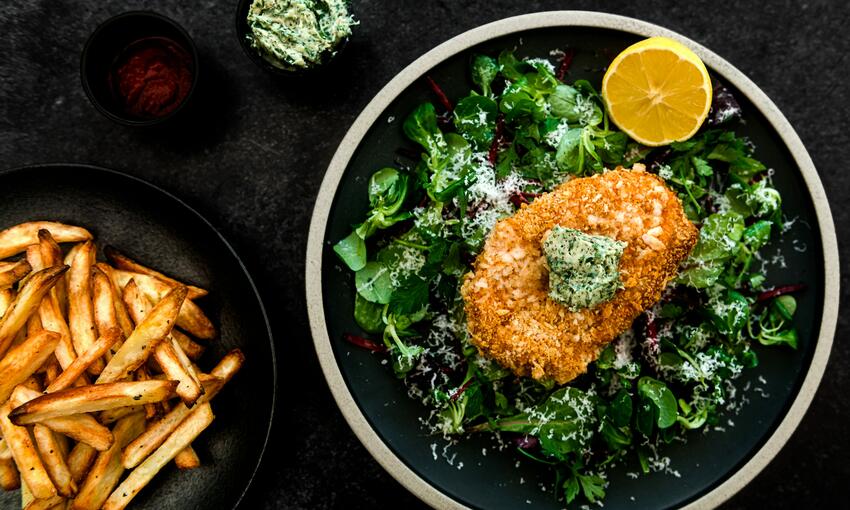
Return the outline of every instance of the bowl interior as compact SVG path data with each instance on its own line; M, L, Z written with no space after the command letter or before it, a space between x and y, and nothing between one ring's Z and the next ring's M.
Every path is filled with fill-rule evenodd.
M236 254L209 224L180 201L150 185L124 175L84 166L49 166L28 168L0 174L0 228L35 219L49 219L81 225L91 230L99 247L113 245L141 262L179 279L208 289L211 294L197 301L218 328L218 337L204 344L208 347L197 364L204 370L210 370L224 354L237 347L245 353L246 362L243 368L211 403L216 419L194 444L203 464L200 468L180 473L171 463L132 502L131 507L152 509L233 508L247 488L262 456L271 421L275 387L274 355L269 331L260 299ZM20 503L19 492L0 493L0 508L12 508Z
M85 91L96 108L109 118L117 122L129 125L148 125L161 123L177 114L189 100L198 77L198 56L193 42L185 30L168 18L152 12L128 12L114 17L104 22L92 33L83 50L81 62L81 77ZM118 100L110 84L109 76L116 61L128 46L139 40L153 37L161 37L172 41L182 47L190 57L193 83L191 88L180 106L166 115L152 119L134 117L125 110Z
M384 166L394 166L395 150L403 147L419 151L402 133L401 123L418 103L436 100L421 78L395 98L363 137L348 164L335 195L324 237L321 281L327 330L337 363L351 395L375 431L374 441L382 441L424 481L465 505L486 508L562 508L551 491L555 479L548 469L521 457L511 447L503 448L492 437L472 436L453 444L428 434L418 423L428 410L407 396L404 386L376 356L343 341L344 332L362 334L353 319L354 278L332 251L332 244L349 234L351 225L363 218L368 208L367 183L372 172ZM701 496L736 472L766 441L795 398L811 361L819 331L824 287L820 233L812 199L796 163L774 128L741 92L730 86L744 110L744 121L736 129L756 144L756 157L775 170L774 183L782 194L785 216L794 220L788 232L765 249L768 284L805 283L808 289L799 296L796 324L801 341L798 350L755 347L761 363L735 381L739 397L749 401L738 414L725 413L721 422L701 433L688 434L686 443L673 442L660 455L670 459L670 469L633 479L627 474L640 471L635 458L610 470L605 508L616 509L638 506L657 508L678 507ZM447 59L427 72L453 100L467 95L473 86L468 69L472 54L496 55L505 48L516 48L519 56L549 58L551 50L570 48L577 50L567 80L588 79L598 90L605 68L620 51L642 37L612 29L580 27L534 29L490 40Z

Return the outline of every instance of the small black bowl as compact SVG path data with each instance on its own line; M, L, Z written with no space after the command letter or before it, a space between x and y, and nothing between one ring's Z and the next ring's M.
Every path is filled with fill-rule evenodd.
M157 13L145 11L133 11L120 14L105 21L98 26L84 45L81 57L81 73L82 85L88 97L97 110L116 123L129 126L142 127L161 124L173 118L186 108L197 85L199 72L197 49L189 34L174 21ZM150 118L136 116L128 112L120 102L111 84L110 77L112 69L125 50L133 43L150 38L163 38L180 47L189 55L192 74L192 82L188 91L179 105L164 115Z
M342 51L347 45L349 38L342 40L334 50L326 52L322 56L320 63L306 69L282 68L274 65L251 46L248 37L251 31L247 18L253 0L238 0L235 20L237 37L241 46L249 59L262 69L274 75L281 77L299 77L312 75L326 68Z

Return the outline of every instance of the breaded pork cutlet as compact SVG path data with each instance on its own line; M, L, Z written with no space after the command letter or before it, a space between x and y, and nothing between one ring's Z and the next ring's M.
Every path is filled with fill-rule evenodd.
M657 176L645 172L641 164L631 170L619 169L590 177L570 180L549 193L542 195L510 217L497 223L461 287L471 340L481 353L492 358L519 375L565 383L583 373L606 345L631 326L636 317L659 300L662 292L698 240L698 230L686 217L679 199ZM623 286L611 300L575 312L549 298L548 271L541 245L544 238L555 225L613 238L627 243L618 266Z

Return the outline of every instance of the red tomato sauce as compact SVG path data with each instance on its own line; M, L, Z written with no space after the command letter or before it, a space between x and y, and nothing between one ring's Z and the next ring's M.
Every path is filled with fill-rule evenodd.
M183 47L169 39L161 37L152 37L138 40L128 45L116 61L111 71L109 79L117 101L122 105L127 113L140 118L155 118L164 116L172 112L184 101L192 86L194 79L194 73L191 56Z

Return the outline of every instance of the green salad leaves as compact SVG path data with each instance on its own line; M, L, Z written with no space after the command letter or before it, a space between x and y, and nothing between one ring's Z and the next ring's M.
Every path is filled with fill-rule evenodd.
M367 254L365 240L372 236L378 229L385 229L410 217L410 212L401 210L409 189L408 176L392 168L385 168L374 173L369 180L368 193L371 209L365 221L355 227L352 233L335 245L334 250L350 269L357 271L363 270L367 265Z
M552 466L557 482L557 496L568 503L580 498L593 503L604 498L609 466L623 463L645 473L658 468L657 450L689 431L717 425L730 407L735 378L758 363L756 345L796 348L799 340L793 324L799 285L767 288L764 249L783 230L782 197L771 184L771 172L754 156L754 147L727 122L719 127L706 127L689 140L658 148L643 147L612 127L600 96L590 81L561 82L546 59L519 59L512 51L476 56L471 60L470 91L456 98L454 107L445 99L440 111L429 101L417 106L402 123L403 131L419 156L373 173L367 185L369 212L332 248L354 275L354 320L364 333L381 339L394 372L431 411L428 423L434 433L451 436L497 432L518 442L517 455ZM605 348L586 374L564 386L520 378L479 354L469 341L458 287L495 223L566 180L640 162L663 179L678 195L690 220L699 227L699 241L660 301L633 324L633 328Z

